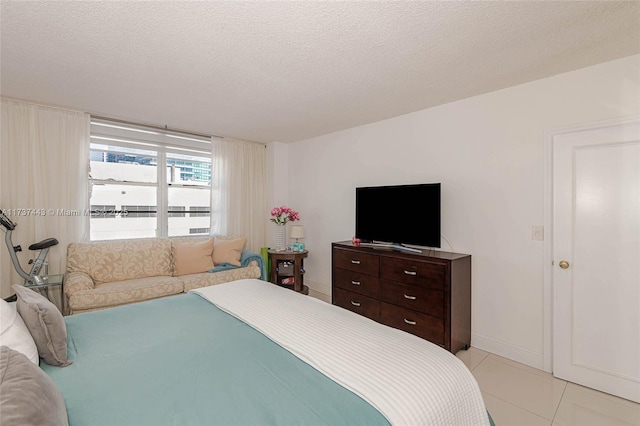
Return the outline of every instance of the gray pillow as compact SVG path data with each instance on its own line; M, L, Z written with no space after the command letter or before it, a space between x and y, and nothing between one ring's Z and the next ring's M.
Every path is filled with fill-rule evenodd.
M49 376L23 354L5 346L0 346L0 411L2 419L2 424L13 425L50 425L54 426L68 425L68 419L64 399L61 392Z
M46 298L38 293L21 285L13 285L12 288L16 293L17 297L17 310L30 332L36 344L39 356L49 365L64 367L72 363L67 357L67 337L66 324L61 313L55 305Z

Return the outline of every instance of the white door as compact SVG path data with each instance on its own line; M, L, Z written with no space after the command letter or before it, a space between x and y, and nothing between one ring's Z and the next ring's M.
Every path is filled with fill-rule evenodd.
M553 164L553 370L556 377L640 403L640 120L629 120L625 123L555 135L552 140Z

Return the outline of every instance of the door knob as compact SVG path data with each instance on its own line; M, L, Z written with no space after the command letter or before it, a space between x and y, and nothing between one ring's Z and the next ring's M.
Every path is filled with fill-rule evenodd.
M563 260L559 262L559 267L563 269L568 269L570 265L568 261Z

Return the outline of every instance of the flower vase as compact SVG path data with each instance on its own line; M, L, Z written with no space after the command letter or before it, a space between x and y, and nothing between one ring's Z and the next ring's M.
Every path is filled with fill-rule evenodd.
M277 251L282 251L286 250L286 225L277 225L276 223L274 230L274 249Z

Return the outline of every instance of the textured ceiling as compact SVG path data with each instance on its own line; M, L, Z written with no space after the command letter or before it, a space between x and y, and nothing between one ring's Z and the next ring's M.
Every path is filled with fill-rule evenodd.
M509 2L487 1L321 1L257 1L1 1L0 92L6 96L78 109L112 117L211 134L263 142L291 142L392 117L606 61L640 53L640 2L636 1L529 1Z

